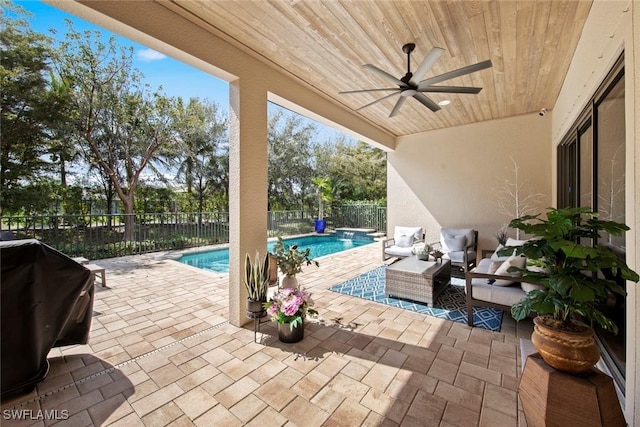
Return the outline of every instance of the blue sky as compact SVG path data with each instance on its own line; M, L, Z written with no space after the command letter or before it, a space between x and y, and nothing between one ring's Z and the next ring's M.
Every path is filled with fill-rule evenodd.
M91 30L100 30L107 38L111 35L115 36L118 44L126 46L133 46L135 55L133 64L144 76L146 81L152 89L157 89L160 85L167 96L180 96L186 99L191 97L206 98L215 102L227 112L229 103L228 92L228 86L226 82L130 40L53 7L38 0L13 1L34 15L28 19L32 30L54 37L49 31L52 27L58 31L55 37L62 38L66 31L65 18L72 20L74 29L78 31ZM333 140L345 135L340 132L312 120L308 119L318 130L317 140Z

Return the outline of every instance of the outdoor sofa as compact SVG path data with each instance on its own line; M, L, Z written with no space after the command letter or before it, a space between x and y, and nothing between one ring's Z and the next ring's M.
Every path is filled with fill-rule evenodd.
M473 307L490 307L508 311L529 292L535 289L541 289L543 285L532 283L523 282L517 274L507 272L510 267L526 268L526 257L511 255L499 255L498 252L506 246L510 247L521 246L526 241L509 238L504 246L499 245L490 258L483 258L474 269L467 271L465 275L465 284L468 325L473 327Z

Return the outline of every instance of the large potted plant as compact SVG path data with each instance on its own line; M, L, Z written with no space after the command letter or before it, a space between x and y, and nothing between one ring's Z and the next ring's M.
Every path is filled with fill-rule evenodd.
M626 262L607 248L597 244L601 232L618 235L629 229L625 224L598 219L598 214L586 208L577 208L549 209L544 220L538 215L526 215L512 220L509 226L521 230L532 238L523 245L515 248L515 253L526 257L530 266L526 269L510 268L521 272L524 281L543 285L541 289L531 291L510 309L515 320L522 320L532 312L536 313L532 342L545 362L560 371L577 374L589 371L599 360L599 351L594 339L593 324L617 334L618 327L599 309L613 294L626 295L625 291L615 279L638 282L640 276L627 266ZM503 253L512 252L514 248L505 248Z
M298 283L297 282L296 274L302 272L302 265L314 265L318 267L320 263L310 258L310 247L303 250L299 249L297 245L289 245L283 242L282 237L278 237L278 241L274 246L272 253L277 259L279 269L285 276L282 281L282 287L287 288L292 288L297 287Z
M269 256L265 256L262 262L257 251L253 263L248 253L246 254L245 263L245 273L243 278L243 282L248 293L247 302L247 317L252 318L260 318L266 315L263 305L267 300L267 296L269 281Z
M326 226L326 221L324 218L324 203L332 202L332 194L333 188L330 179L327 177L323 177L321 178L313 178L312 181L317 187L318 195L318 217L315 221L315 231L318 233L324 233Z
M313 302L311 298L311 294L301 289L287 288L281 288L264 306L273 321L278 323L278 332L279 340L286 343L293 343L301 341L304 336L304 321L307 315L317 315L317 311L312 308Z

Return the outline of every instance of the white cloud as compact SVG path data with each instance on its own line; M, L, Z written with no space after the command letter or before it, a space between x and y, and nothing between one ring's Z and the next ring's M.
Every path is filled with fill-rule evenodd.
M137 58L145 62L150 62L165 59L166 55L163 54L151 49L143 49L145 50L141 50L136 53Z

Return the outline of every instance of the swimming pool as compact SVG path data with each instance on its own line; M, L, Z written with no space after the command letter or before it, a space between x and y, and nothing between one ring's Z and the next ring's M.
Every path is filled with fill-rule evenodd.
M368 236L355 236L352 238L344 238L334 235L327 235L323 236L306 236L295 238L283 239L287 245L298 245L300 249L311 248L310 257L315 258L347 250L353 248L373 243L374 239ZM202 252L183 255L179 260L179 262L199 268L221 273L228 273L229 265L229 252L228 248L223 248ZM271 251L276 242L275 240L267 244L268 251Z

